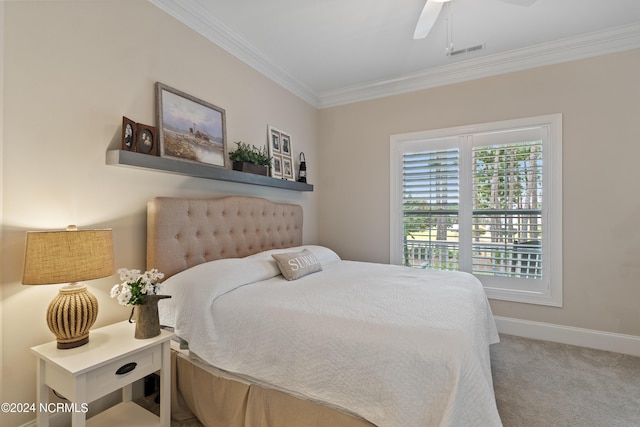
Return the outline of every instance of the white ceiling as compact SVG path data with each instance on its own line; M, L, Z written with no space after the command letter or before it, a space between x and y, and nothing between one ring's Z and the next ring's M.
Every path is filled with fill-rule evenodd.
M426 0L148 0L313 105L319 108L431 87L544 65L640 47L640 0L540 0L528 7L514 5L502 0L453 0L445 5L430 34L423 40L413 40L413 31ZM484 50L451 57L444 53L449 41L456 50L484 43Z

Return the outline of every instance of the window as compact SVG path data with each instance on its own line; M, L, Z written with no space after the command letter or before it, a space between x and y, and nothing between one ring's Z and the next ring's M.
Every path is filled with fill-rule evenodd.
M490 298L556 306L562 305L561 143L561 114L391 136L391 262L417 268L466 271L478 277Z

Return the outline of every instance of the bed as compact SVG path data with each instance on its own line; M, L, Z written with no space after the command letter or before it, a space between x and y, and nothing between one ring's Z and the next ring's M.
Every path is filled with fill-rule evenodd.
M495 323L481 284L472 275L456 272L434 272L389 265L342 260L331 248L302 244L302 208L296 205L276 203L260 198L231 196L218 199L155 198L148 203L147 268L157 268L165 274L162 293L173 296L159 303L161 323L173 328L184 344L172 352L172 417L177 420L196 416L205 426L246 427L268 426L397 427L454 426L500 426L491 377L489 345L498 341Z

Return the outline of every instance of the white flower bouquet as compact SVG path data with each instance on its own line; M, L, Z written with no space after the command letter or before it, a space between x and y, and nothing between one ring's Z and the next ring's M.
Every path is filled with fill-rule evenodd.
M123 283L115 285L111 290L110 294L112 298L117 298L119 304L126 306L132 306L144 304L147 295L157 294L161 286L159 282L165 275L156 269L149 270L142 273L136 269L130 270L122 268L117 270Z

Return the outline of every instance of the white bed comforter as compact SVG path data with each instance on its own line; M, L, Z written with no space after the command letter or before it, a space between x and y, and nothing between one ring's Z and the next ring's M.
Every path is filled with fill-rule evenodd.
M289 282L282 277L270 254L300 249L270 251L240 259L226 259L199 265L169 278L161 292L173 297L160 302L161 324L175 326L177 335L188 341L190 350L210 364L306 398L332 405L354 413L381 427L425 427L429 426L486 427L501 425L495 402L490 365L489 344L499 341L493 317L481 284L473 276L463 273L425 271L390 265L343 261L330 249L305 245L321 260L323 271Z

